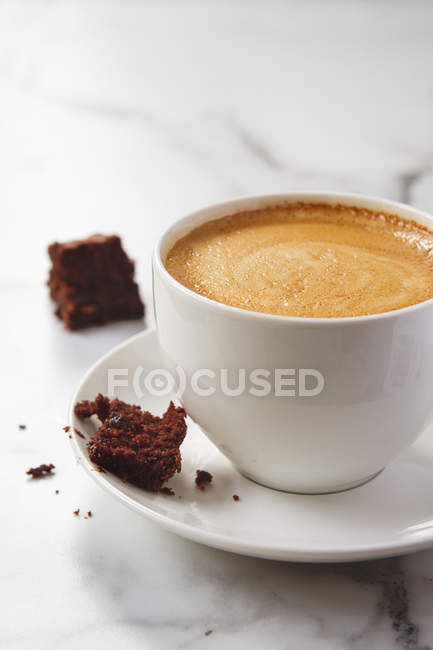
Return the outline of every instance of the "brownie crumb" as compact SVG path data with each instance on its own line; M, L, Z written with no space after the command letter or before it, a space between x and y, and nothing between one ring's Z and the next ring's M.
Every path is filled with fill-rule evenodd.
M59 490L57 488L55 491L56 496L57 495L59 494Z
M81 240L50 244L48 251L52 264L47 283L49 287L51 297L56 305L55 315L63 321L67 330L77 330L91 326L105 324L117 320L142 318L144 314L144 306L139 294L138 287L134 279L134 263L123 250L121 239L115 235L106 236L98 234Z
M77 509L74 511L73 510L73 515L77 516L78 517L80 513L80 509L79 508Z
M200 490L205 490L208 485L212 482L213 476L208 472L204 470L197 470L196 473L195 483Z
M85 439L85 436L78 430L74 427L74 431L76 434L77 435L83 439Z
M235 494L233 494L233 500L237 502L238 501L240 501L240 499L239 495Z
M27 425L21 424L18 425L19 430L26 430L27 427L25 426Z
M72 435L69 434L68 437L70 439L72 439Z
M205 636L210 636L208 635L212 634L213 630L211 629L210 629L205 632Z
M87 513L87 515L90 519L92 516L92 512L90 509Z
M63 432L64 430L67 434L70 430L71 428L68 424L68 426L63 427Z
M128 481L151 492L158 492L173 475L181 470L181 456L179 448L186 434L185 412L183 408L177 407L171 401L167 410L162 417L155 416L136 405L128 404L117 399L111 400L100 393L93 401L83 401L75 405L74 414L80 418L87 418L96 415L102 423L97 432L87 443L89 456L93 463L113 473L124 481Z
M30 476L34 479L42 478L52 473L52 470L56 467L52 464L42 464L35 468L31 468L25 473Z
M166 495L173 496L175 496L175 493L171 488L167 487L162 487L160 490L160 492Z

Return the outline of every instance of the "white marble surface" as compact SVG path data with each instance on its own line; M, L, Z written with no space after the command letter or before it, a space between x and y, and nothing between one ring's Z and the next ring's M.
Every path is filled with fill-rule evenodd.
M291 189L339 189L375 193L433 210L433 5L429 2L308 1L285 2L53 1L17 1L0 3L0 248L2 452L0 595L0 646L9 650L120 648L127 650L211 649L354 650L425 649L433 647L433 551L390 560L349 565L293 565L250 559L212 550L175 537L123 508L99 489L76 467L62 428L72 390L88 366L112 346L143 327L139 322L69 335L53 317L44 282L48 265L45 250L47 242L97 231L121 233L129 251L138 261L138 276L149 310L147 325L152 325L149 252L158 233L179 214L203 204L245 193ZM56 463L56 477L39 482L26 480L24 470L42 462ZM78 519L71 514L76 507L95 512L91 520Z

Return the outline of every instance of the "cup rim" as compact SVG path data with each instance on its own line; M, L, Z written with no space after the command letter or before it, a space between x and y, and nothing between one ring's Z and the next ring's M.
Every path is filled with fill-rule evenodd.
M198 219L204 213L221 211L221 218L242 210L249 210L247 203L264 202L260 207L270 206L285 202L323 203L349 205L394 214L404 219L411 220L423 226L428 227L433 231L433 217L428 213L401 202L381 198L377 196L354 193L330 191L290 191L286 192L244 195L220 202L208 204L177 219L160 235L153 249L153 264L167 284L173 289L193 301L216 312L225 313L234 317L258 321L315 326L324 326L341 325L382 320L425 309L433 305L433 298L405 307L389 311L365 315L329 318L325 317L309 317L272 314L244 309L216 301L196 293L179 282L167 271L162 258L162 249L168 238L181 226ZM220 218L212 214L200 223ZM233 212L225 211L233 208Z

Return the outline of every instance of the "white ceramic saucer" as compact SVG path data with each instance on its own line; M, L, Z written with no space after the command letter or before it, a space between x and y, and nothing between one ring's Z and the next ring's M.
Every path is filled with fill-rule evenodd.
M74 434L72 439L74 451L82 465L103 488L126 505L169 530L192 540L225 550L258 557L295 561L347 561L395 555L417 550L433 545L433 427L426 431L420 440L374 479L365 485L342 493L323 495L293 495L263 487L241 476L192 421L188 421L188 434L181 448L184 468L167 484L175 491L176 496L149 493L122 481L109 473L99 473L87 457L86 440ZM137 334L107 354L86 374L71 402L93 398L99 392L107 394L107 369L128 369L131 378L137 366L143 366L144 372L162 367L155 331ZM117 389L116 395L125 401L138 403L151 412L162 414L168 404L170 397L145 396L139 400L131 386ZM212 486L202 493L194 486L195 469L205 469L214 475ZM76 420L71 409L70 422L87 437L96 432L97 422ZM240 501L233 501L233 494L239 495Z

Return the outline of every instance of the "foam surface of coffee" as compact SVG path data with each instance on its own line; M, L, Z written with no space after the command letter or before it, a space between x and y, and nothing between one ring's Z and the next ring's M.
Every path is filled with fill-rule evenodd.
M433 233L419 225L394 216L352 207L297 203L236 214L206 223L176 242L167 255L165 265L170 274L186 287L207 298L239 308L272 314L307 317L346 317L390 311L418 303L433 297Z

